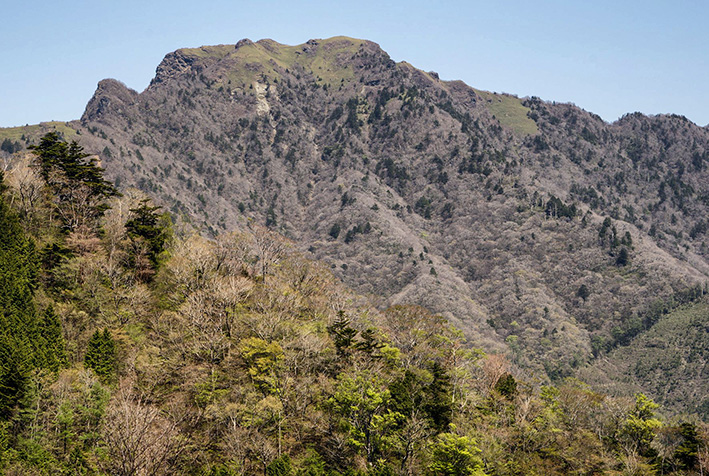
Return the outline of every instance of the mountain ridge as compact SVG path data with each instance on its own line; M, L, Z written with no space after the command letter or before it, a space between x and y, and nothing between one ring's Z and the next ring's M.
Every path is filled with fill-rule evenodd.
M656 298L666 299L707 282L706 229L709 130L675 114L649 117L631 113L612 123L572 105L477 91L461 81L443 81L404 62L396 63L375 43L339 37L286 47L269 40L178 50L164 57L149 88L139 94L114 80L102 81L76 126L84 146L99 151L108 176L123 186L135 186L158 196L174 213L188 217L208 234L244 226L252 219L288 236L315 257L330 263L336 274L360 292L383 296L382 303L415 302L446 316L465 332L471 344L509 353L520 367L557 379L572 375L602 353L646 330L635 326Z

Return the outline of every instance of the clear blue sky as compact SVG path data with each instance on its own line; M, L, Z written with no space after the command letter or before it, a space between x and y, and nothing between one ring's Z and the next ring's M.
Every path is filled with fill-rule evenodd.
M442 79L460 79L477 88L576 104L611 121L628 112L683 114L701 126L709 124L709 3L704 0L588 1L575 0L419 1L266 1L102 0L62 2L41 0L32 2L6 2L1 11L0 128L50 120L79 119L99 80L112 76L140 92L147 86L164 54L176 49L211 44L232 44L243 38L271 38L284 44L299 44L311 39L344 35L374 40L397 61L405 60L422 69L438 71Z

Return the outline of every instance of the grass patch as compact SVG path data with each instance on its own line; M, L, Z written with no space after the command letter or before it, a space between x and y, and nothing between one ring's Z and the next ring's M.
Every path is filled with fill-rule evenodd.
M23 145L38 143L40 138L49 132L55 131L60 133L65 140L72 140L76 139L77 131L69 126L65 122L55 121L39 123L38 124L7 128L0 128L0 142L6 139L19 142L23 142L23 135L25 139Z
M538 129L536 123L526 115L531 110L524 106L519 98L504 94L498 94L475 89L475 92L482 97L484 103L490 111L501 124L516 133L522 135L533 135L537 133Z
M222 61L228 69L221 83L231 82L232 86L248 87L255 81L265 78L271 81L282 78L279 70L292 70L298 65L319 79L319 84L337 85L342 81L348 81L354 78L354 72L347 63L365 41L341 36L317 41L317 46L305 44L292 46L280 44L272 40L262 40L256 43L244 45L237 49L232 45L223 45L179 50L183 54L200 58L214 58Z
M234 45L218 45L214 46L204 46L197 48L184 48L179 50L182 54L202 58L224 58L234 51Z

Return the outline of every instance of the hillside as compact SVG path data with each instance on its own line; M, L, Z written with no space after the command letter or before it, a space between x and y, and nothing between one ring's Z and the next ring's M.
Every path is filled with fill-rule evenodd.
M55 475L354 476L475 476L627 474L697 475L709 469L709 426L700 422L661 420L656 404L641 393L629 398L607 396L570 377L551 386L523 377L505 357L470 348L459 330L422 307L397 305L381 310L340 283L324 265L306 258L291 242L253 222L241 232L223 233L209 240L154 205L148 196L132 188L120 196L92 155L53 132L43 136L31 154L16 154L6 175L0 172L0 471L7 475Z
M646 389L670 408L684 409L685 413L695 413L705 420L709 420L709 401L706 397L709 393L709 377L707 367L707 360L709 356L709 341L707 337L707 316L709 312L709 306L705 301L684 306L662 317L652 328L635 339L630 346L625 346L614 350L605 358L600 359L592 366L580 372L580 377L605 392L617 395Z
M101 81L81 120L70 124L87 150L97 151L109 177L122 189L135 185L211 236L256 222L285 235L313 257L327 261L336 275L383 308L396 303L419 304L445 316L465 333L470 345L505 353L527 372L559 381L598 358L613 359L616 347L630 345L657 322L648 318L657 299L672 303L701 298L708 274L706 236L709 131L681 117L629 115L612 124L574 106L475 90L459 81L443 81L404 62L396 63L373 42L337 37L288 47L269 40L179 50L164 57L150 86L139 94L113 79ZM646 389L653 397L677 404L677 410L699 407L701 394L684 401Z

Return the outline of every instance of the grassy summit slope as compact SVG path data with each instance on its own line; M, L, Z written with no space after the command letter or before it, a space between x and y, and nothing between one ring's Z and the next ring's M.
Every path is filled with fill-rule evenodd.
M7 139L14 141L21 141L24 136L26 143L36 143L40 137L44 136L48 132L56 131L68 140L75 139L78 131L67 123L58 121L51 121L49 122L43 122L39 124L22 126L7 128L0 128L0 141Z
M211 61L219 61L223 73L217 82L222 86L247 87L257 80L268 80L272 81L280 79L284 70L303 70L315 76L320 84L337 85L341 82L353 79L354 73L348 63L365 41L341 36L322 40L312 40L304 44L291 46L278 43L272 40L261 40L255 43L245 39L236 46L230 45L208 46L197 48L180 49L176 52L189 58Z
M481 96L485 104L493 115L499 120L502 125L508 127L519 135L534 135L539 131L536 122L527 115L531 110L523 104L523 101L517 97L506 94L501 94L475 89L476 93Z

